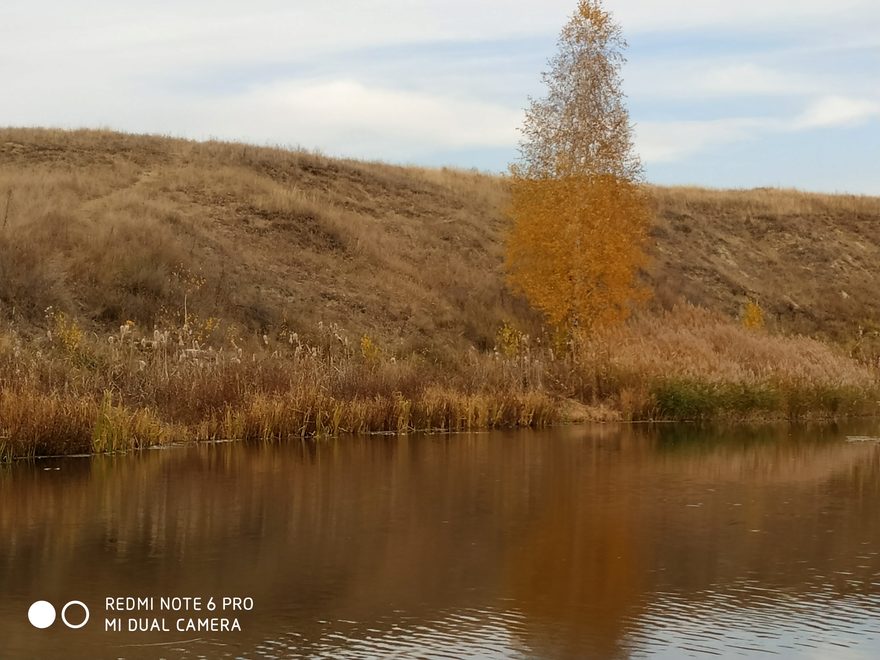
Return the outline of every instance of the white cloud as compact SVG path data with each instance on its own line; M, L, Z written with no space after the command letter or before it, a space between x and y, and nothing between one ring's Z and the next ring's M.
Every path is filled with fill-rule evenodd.
M803 74L797 71L786 70L754 62L732 61L728 58L697 61L678 59L666 59L658 62L649 58L635 60L627 70L624 82L630 95L642 99L653 98L676 99L709 99L742 96L755 96L776 97L819 93L834 83L825 76Z
M787 95L814 91L817 87L816 83L807 77L794 73L788 73L750 63L728 65L704 72L697 86L709 93L716 93L724 95L745 95L752 94L775 95Z
M520 36L557 33L574 4L561 0L540 3L498 0L455 0L416 2L409 0L373 0L367 3L350 0L325 0L321 2L291 2L275 0L253 0L247 3L209 0L159 1L137 4L106 0L94 0L86 5L63 1L39 0L3 9L3 21L0 25L0 52L29 52L41 59L56 57L60 53L84 58L113 52L148 65L148 55L158 56L157 64L165 64L170 57L183 55L198 61L258 61L265 58L310 58L324 53L437 41L501 39Z
M799 133L856 124L875 118L880 118L880 102L864 99L836 97L831 96L812 101L802 112L793 117L781 118L775 117L727 118L708 120L674 121L654 121L642 122L636 126L636 148L646 163L664 163L680 161L700 153L729 144L753 140L772 134Z
M650 121L637 124L635 134L636 149L646 163L653 164L679 161L704 151L727 144L751 139L775 125L775 120L755 118L726 118L713 120L675 121Z
M323 53L395 44L458 40L490 40L526 36L554 36L575 8L577 0L419 0L373 0L369 3L343 0L304 3L284 0L252 0L246 3L228 0L158 0L140 4L107 0L73 3L62 0L37 0L17 2L4 3L0 25L0 53L38 58L85 57L114 53L145 66L153 55L159 65L182 55L192 61L220 60L257 61L263 58L310 57ZM845 29L848 41L863 33L875 38L880 15L880 5L874 0L750 0L667 0L660 7L655 0L607 0L606 5L622 24L627 35L664 31L725 29L746 33L791 32L816 26L826 34Z
M830 96L816 100L800 115L794 120L794 127L800 130L840 126L857 124L873 118L880 117L880 102L863 99Z
M269 141L280 134L307 140L335 152L377 157L400 157L415 148L444 150L471 147L492 147L510 145L516 141L516 130L521 120L521 112L483 102L366 86L355 81L342 80L301 83L283 83L255 89L233 99L222 109L201 119L202 130L213 134ZM253 117L252 127L242 136L242 127L249 117Z
M866 34L875 29L880 16L880 8L874 0L837 0L831 3L824 0L698 0L666 0L660 5L654 0L609 0L606 5L623 25L628 33L715 28L761 33L788 32L806 27L820 26L826 31L843 27L860 27ZM873 28L864 22L872 20Z
M201 139L214 138L317 148L332 154L371 158L408 160L429 152L510 146L517 142L521 111L477 100L367 86L353 80L318 80L286 82L254 87L217 97L159 92L147 98L133 89L104 87L78 95L74 89L58 89L68 98L61 122L51 106L21 102L27 95L12 89L6 109L14 124L72 127L97 125L133 132L162 132Z
M126 130L310 146L341 154L412 161L430 152L514 147L527 93L540 93L535 49L546 48L551 55L555 37L577 0L400 0L297 2L282 0L157 0L146 4L101 0L75 3L59 0L7 0L0 11L0 76L4 80L0 124L87 126L104 125ZM639 112L638 146L647 163L681 161L729 144L792 131L806 132L863 122L879 115L876 81L868 67L809 66L817 46L846 47L855 44L879 47L880 2L873 0L666 0L606 0L639 55L624 72L626 87ZM455 54L445 61L428 49L411 58L414 44L446 43L489 42L535 37L527 46L487 45L468 54ZM734 55L702 58L656 55L650 46L661 42L697 50L722 33ZM754 35L772 52L757 52L748 44ZM662 114L678 121L647 121ZM376 56L377 47L397 54Z

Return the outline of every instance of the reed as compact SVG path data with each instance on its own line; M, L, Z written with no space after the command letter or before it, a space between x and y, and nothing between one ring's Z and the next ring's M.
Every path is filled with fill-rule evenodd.
M119 452L187 440L236 440L272 442L350 434L472 431L508 427L540 427L569 420L638 420L772 417L792 419L868 414L880 412L880 379L876 368L846 356L841 349L804 337L776 335L698 308L682 306L663 314L643 314L625 325L565 346L545 338L536 341L506 325L499 330L497 351L485 353L471 351L452 362L412 354L398 357L375 346L375 341L353 341L335 324L316 328L316 342L306 342L282 328L258 338L216 337L200 344L194 323L146 332L130 322L108 337L82 331L73 319L64 317L44 336L27 338L13 327L0 334L0 459L55 454Z
M524 376L508 378L515 363L475 353L455 371L416 355L400 359L353 342L335 324L317 329L318 342L308 344L282 330L249 342L250 351L239 348L240 337L200 345L192 324L146 333L130 322L106 338L83 332L72 319L64 316L45 337L27 338L11 328L0 339L0 434L3 457L126 451L184 440L237 440L275 442L298 438L377 433L409 433L419 431L463 431L518 426L537 427L560 421L555 396Z
M633 419L696 419L724 416L741 418L751 416L797 418L876 414L880 405L880 380L877 365L848 357L841 348L806 337L782 335L746 327L707 310L685 305L658 315L641 315L628 324L591 338L578 346L577 370L580 374L581 398L613 398L623 417Z
M0 457L119 451L190 439L243 439L272 442L309 436L540 426L570 419L583 420L838 416L877 413L880 358L880 309L875 289L880 261L880 199L768 190L737 191L649 188L656 214L647 283L656 293L651 307L627 324L569 345L541 334L541 319L505 287L502 261L508 187L505 178L449 169L434 170L336 159L299 151L90 131L0 129ZM835 277L805 278L801 263ZM749 329L736 320L750 300ZM835 343L798 336L800 331Z

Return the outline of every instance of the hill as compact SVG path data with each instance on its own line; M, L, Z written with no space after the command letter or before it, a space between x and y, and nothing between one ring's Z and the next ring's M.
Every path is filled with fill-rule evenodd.
M876 414L880 406L878 304L872 288L880 279L880 199L824 196L787 191L719 191L649 188L656 212L645 279L655 293L651 306L626 324L561 345L544 339L539 317L505 287L502 267L506 181L486 174L338 160L296 151L100 132L0 129L0 461L37 455L122 451L188 440L282 440L353 433L469 430L591 420L810 418ZM763 306L769 327L746 326L737 319L750 297Z
M265 333L284 325L307 336L319 323L340 325L356 336L365 333L403 352L439 345L488 344L504 319L524 316L526 308L506 294L501 284L503 182L492 178L463 172L425 170L330 159L313 154L232 144L206 143L108 133L5 130L0 135L0 210L8 199L10 209L0 237L0 299L5 315L40 324L46 307L66 310L93 326L115 327L129 319L149 327L182 309L185 295L189 314L218 319L250 332Z
M283 327L308 336L319 323L343 327L353 336L367 335L401 353L468 346L490 348L504 320L534 332L538 321L525 304L504 289L502 269L505 187L503 178L456 170L437 170L333 159L310 153L226 143L207 143L106 132L0 129L0 315L41 328L46 307L64 310L92 328L115 328L129 319L147 328L184 313L210 326L225 325L243 333L265 333ZM778 329L843 339L855 337L860 328L875 329L880 318L880 300L873 289L880 280L880 198L817 195L783 190L722 191L651 187L657 217L647 278L655 293L654 306L668 308L682 300L736 317L749 297L758 301Z
M688 188L653 188L652 193L657 211L653 237L651 279L658 301L666 305L678 298L736 317L748 297L760 303L775 326L781 330L843 340L880 329L880 299L873 293L880 279L880 198L845 195L825 195L774 189L723 191Z

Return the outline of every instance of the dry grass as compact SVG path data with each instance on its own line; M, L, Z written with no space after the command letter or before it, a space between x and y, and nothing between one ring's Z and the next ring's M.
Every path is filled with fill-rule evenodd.
M347 434L467 431L507 427L538 427L564 420L607 419L694 419L712 417L812 418L875 413L880 410L878 370L849 358L836 349L812 339L771 335L697 308L683 307L662 315L643 315L627 325L559 351L546 341L533 340L509 327L499 335L498 349L492 353L466 352L453 366L415 354L397 357L377 348L372 340L354 342L336 325L319 327L313 344L286 330L242 347L234 339L196 339L198 329L190 326L142 332L136 324L125 324L111 336L88 335L68 316L54 312L45 337L26 338L12 329L0 336L0 454L4 457L93 452L115 452L186 440L243 440L269 442Z
M653 256L650 275L658 304L666 309L685 301L736 317L748 299L756 300L764 309L771 326L781 331L820 336L848 344L852 351L880 356L880 299L873 293L880 276L880 198L842 195L826 195L774 189L724 191L689 188L652 188L656 214Z
M578 365L584 375L581 398L614 399L623 416L633 419L691 419L724 416L776 416L790 418L870 414L880 409L880 365L870 365L849 358L838 348L803 336L787 337L749 328L697 307L685 306L657 315L642 315L624 327L608 331L583 343L578 350Z
M0 336L0 457L122 451L186 440L243 440L270 441L349 434L465 431L519 426L538 427L559 421L557 400L537 381L508 377L517 364L488 355L470 354L457 370L449 370L413 354L405 360L366 351L336 326L317 328L318 343L307 343L287 331L242 349L232 340L199 342L192 326L142 333L135 324L125 324L111 336L88 335L71 318L55 313L45 337L26 338L11 330Z
M470 344L489 349L496 328L507 318L529 319L528 307L505 293L500 280L503 182L497 179L453 170L418 170L373 163L334 160L304 152L86 131L68 132L0 129L0 197L11 191L9 221L0 235L0 313L21 323L41 324L43 311L49 305L75 315L90 331L114 327L130 319L144 326L180 320L165 318L187 298L189 311L202 317L218 317L241 333L260 334L285 322L301 334L311 332L318 322L343 324L353 335L368 334L399 351L458 351Z
M880 200L771 190L727 191L652 188L657 216L648 279L656 294L651 311L625 327L564 354L539 341L541 320L505 288L501 266L507 192L504 178L454 170L434 170L332 159L304 152L91 131L0 129L0 455L119 450L191 437L273 439L303 435L546 424L559 418L841 415L876 410L876 362L880 353L880 306L874 290L880 278ZM769 330L749 333L735 321L750 298L762 305ZM786 335L795 332L830 336L842 349Z
M504 321L513 321L534 335L539 321L522 301L505 292L501 265L507 191L504 178L448 169L436 170L332 159L310 153L226 143L205 143L95 131L0 129L0 223L10 207L5 229L0 229L0 315L37 325L49 304L75 315L90 330L105 330L131 319L146 327L160 321L187 296L190 310L202 317L216 317L244 333L260 333L285 321L301 334L320 322L341 324L354 335L369 334L395 350L454 354L469 346L490 350L495 333ZM762 305L773 328L850 342L852 350L880 353L880 304L872 288L880 278L880 198L807 194L788 190L719 191L688 188L650 188L656 212L648 280L660 310L685 301L735 317L750 297ZM204 281L197 288L172 274L181 271Z

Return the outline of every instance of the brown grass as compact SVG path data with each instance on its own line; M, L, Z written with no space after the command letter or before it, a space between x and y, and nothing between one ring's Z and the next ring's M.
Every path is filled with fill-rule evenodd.
M653 256L650 275L658 304L667 308L684 301L735 316L739 314L748 299L756 300L764 309L771 326L779 330L820 336L849 344L850 350L880 355L880 299L873 293L880 278L880 197L812 194L793 190L766 189L726 191L685 188L652 188L656 214Z
M0 196L12 191L8 225L0 236L0 313L17 321L40 325L44 309L50 305L76 315L89 330L112 328L130 319L147 326L177 319L165 318L187 298L189 311L201 317L217 317L241 333L260 334L283 323L300 333L312 333L318 322L343 324L353 335L368 334L397 350L459 350L469 345L490 349L495 330L506 318L530 319L526 305L505 293L500 281L503 181L452 170L431 171L331 159L303 152L85 131L70 132L0 129Z
M138 447L192 437L272 439L317 434L538 425L560 418L842 415L876 410L876 366L880 350L880 307L874 289L880 278L880 200L771 190L729 191L651 188L656 214L648 282L656 293L651 309L631 324L565 352L542 335L540 319L505 288L501 268L507 194L504 178L454 170L435 170L331 159L303 152L102 132L0 129L0 454L65 453ZM769 330L749 333L736 321L749 299L761 305ZM832 338L836 347L790 335L795 332Z
M318 321L340 324L354 335L368 334L394 350L455 354L468 346L489 349L502 322L511 321L535 335L540 320L505 289L501 267L506 184L503 178L449 169L436 170L332 159L309 153L225 143L206 143L104 132L0 129L0 219L9 206L7 226L0 231L0 315L39 326L47 305L72 313L90 330L107 329L131 319L149 327L180 308L186 294L190 311L201 317L216 317L243 333L259 333L284 322L300 333L311 333ZM880 199L765 189L736 191L652 187L656 217L647 278L659 310L685 302L736 317L750 297L762 305L772 328L849 342L851 350L880 354L880 302L873 289L880 276ZM174 272L201 277L198 287Z
M296 334L268 337L246 348L236 347L235 340L199 343L190 327L144 333L134 324L126 324L110 336L88 335L71 318L55 313L45 337L26 338L12 330L0 338L0 457L122 451L186 440L243 440L270 441L349 434L465 431L519 426L540 427L560 420L556 398L536 380L508 377L516 365L489 355L471 354L453 371L413 354L404 360L365 352L336 325L320 329L321 342L304 343Z
M0 457L121 451L187 440L243 440L269 442L347 434L467 431L508 427L538 427L564 420L744 418L749 417L813 418L876 413L880 408L880 382L877 370L845 356L837 349L812 339L774 336L693 307L683 307L662 315L644 314L627 325L561 349L545 339L532 339L511 329L499 335L499 349L490 353L467 352L453 366L415 354L398 357L377 350L371 341L353 342L339 326L318 327L318 342L307 342L286 330L241 347L234 338L198 340L193 326L146 331L127 323L110 336L87 334L71 317L53 312L45 337L27 338L12 329L0 336Z
M657 315L642 315L629 324L591 338L579 347L577 361L584 377L580 398L613 399L618 410L629 419L691 419L724 416L777 416L787 418L871 414L880 409L880 369L847 357L841 349L806 337L786 337L748 328L707 310L686 306Z

